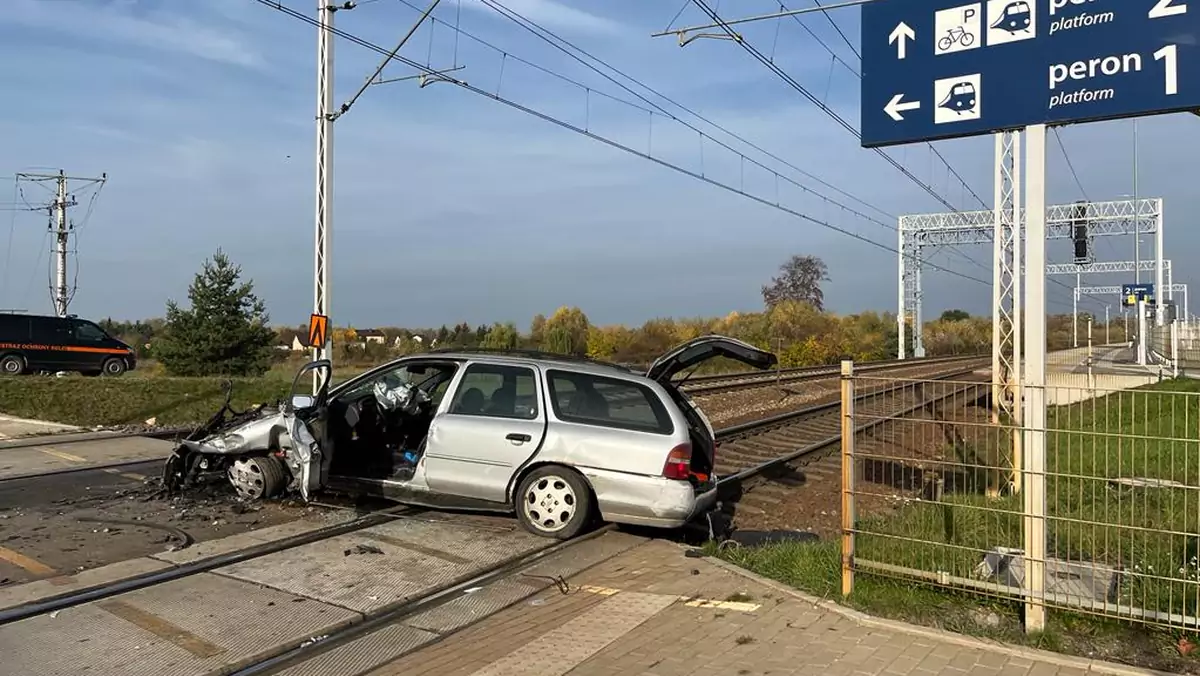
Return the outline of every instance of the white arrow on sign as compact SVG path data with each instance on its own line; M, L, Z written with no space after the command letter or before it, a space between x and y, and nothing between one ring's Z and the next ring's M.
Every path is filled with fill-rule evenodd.
M896 26L889 36L889 44L896 44L898 59L902 60L906 58L906 52L907 40L911 40L915 39L915 31L903 21Z
M1149 10L1148 17L1152 19L1173 16L1187 13L1188 9L1186 4L1182 4L1182 0L1158 0L1153 7Z
M919 101L902 102L904 94L896 94L884 108L884 112L890 116L894 121L903 121L904 117L900 113L907 111L919 109L921 105Z

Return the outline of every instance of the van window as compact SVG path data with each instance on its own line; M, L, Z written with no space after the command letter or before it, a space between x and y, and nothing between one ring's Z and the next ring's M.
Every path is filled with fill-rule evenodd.
M106 340L108 337L106 333L96 325L89 322L81 321L75 322L74 337L81 342L100 342Z
M0 341L8 340L22 342L28 341L30 338L29 317L10 315L0 315Z
M73 340L69 326L65 320L48 317L31 317L31 341L38 344L49 345L69 345Z
M666 408L656 393L645 385L631 381L594 375L549 369L547 376L551 401L556 417L563 421L668 435L674 431L674 425Z

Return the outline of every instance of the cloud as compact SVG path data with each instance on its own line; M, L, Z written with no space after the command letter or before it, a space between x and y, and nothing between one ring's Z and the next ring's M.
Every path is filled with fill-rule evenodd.
M496 5L507 9L549 29L561 29L583 33L604 34L614 34L622 31L623 27L618 22L561 4L552 0L494 0ZM471 10L489 13L502 18L500 14L480 0L466 0L462 6Z
M5 15L7 21L29 28L64 34L92 41L104 41L127 47L137 47L184 54L201 59L259 70L266 65L264 57L247 42L240 39L227 28L206 24L186 16L161 11L145 12L140 16L135 14L135 3L124 1L98 4L74 0L62 0L58 2L39 2L35 0L8 0Z

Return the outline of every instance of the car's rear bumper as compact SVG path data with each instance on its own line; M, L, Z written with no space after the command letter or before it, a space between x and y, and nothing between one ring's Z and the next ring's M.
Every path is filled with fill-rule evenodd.
M652 527L673 528L681 527L695 516L712 508L716 501L717 495L715 482L705 491L699 493L687 482L658 477L628 474L606 470L580 468L591 484L596 497L602 520L611 522Z

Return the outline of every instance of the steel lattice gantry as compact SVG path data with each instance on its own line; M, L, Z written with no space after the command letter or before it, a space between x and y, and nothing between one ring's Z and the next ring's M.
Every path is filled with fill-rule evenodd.
M900 359L905 357L907 324L911 322L913 334L913 356L924 357L922 318L922 277L924 262L933 250L967 244L994 243L996 235L999 209L995 210L906 215L899 218L899 303ZM1161 237L1163 214L1161 197L1143 199L1056 205L1047 208L1047 239L1072 239L1072 223L1080 219L1080 207L1085 209L1083 217L1088 223L1090 236L1139 236L1152 234L1156 236L1156 259L1142 264L1155 269L1157 287L1163 287L1163 271ZM1083 274L1121 271L1120 264L1096 262L1086 265L1047 265L1047 274L1063 274L1060 268ZM999 247L998 255L1003 255L1009 271L1021 268L1018 246ZM1010 298L1019 297L1013 289L1019 282L998 285L1002 294L1000 304L1007 308L1013 307ZM1019 231L1025 219L1023 208L1016 210L1016 227L1007 227L1006 232ZM1017 241L1024 242L1024 233L1017 235Z

